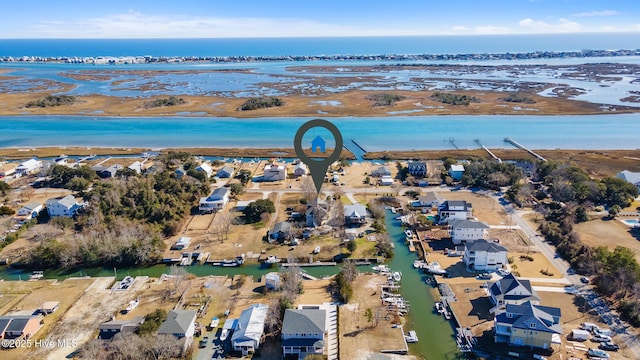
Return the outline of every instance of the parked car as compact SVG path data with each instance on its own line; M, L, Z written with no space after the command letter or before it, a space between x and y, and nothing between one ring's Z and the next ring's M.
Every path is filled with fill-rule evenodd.
M508 275L509 273L509 272L503 269L498 269L497 272L498 275L503 276L503 277Z
M199 347L202 348L206 347L208 343L208 336L204 336L200 341L199 343Z
M591 339L592 341L597 342L610 342L612 338L606 335L595 334Z
M590 282L590 279L586 277L581 277L580 280L582 283L587 284Z
M588 357L593 358L605 359L609 359L611 357L610 356L607 352L597 349L590 348L587 353Z
M490 280L492 277L493 276L489 273L482 273L477 276L478 279L486 280Z
M620 347L616 344L610 341L609 342L605 342L600 344L598 349L613 351L617 351L619 348Z

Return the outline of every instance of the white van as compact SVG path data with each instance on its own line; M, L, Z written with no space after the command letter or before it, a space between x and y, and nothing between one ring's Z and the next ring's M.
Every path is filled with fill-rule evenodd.
M581 324L581 328L588 331L592 332L597 331L599 330L599 326L593 323L587 322L585 322Z
M611 337L613 334L612 330L608 328L601 328L603 329L598 329L594 331L595 334L604 335Z

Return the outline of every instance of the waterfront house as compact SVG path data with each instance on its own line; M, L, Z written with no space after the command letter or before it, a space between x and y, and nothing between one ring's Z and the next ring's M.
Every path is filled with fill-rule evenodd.
M73 195L68 195L61 198L54 198L46 200L46 208L50 217L59 217L57 216L71 217L75 216L82 207L81 203L78 203Z
M123 166L119 164L114 164L107 167L99 165L93 166L93 168L92 168L100 178L111 178L116 176L118 170L124 169L123 168Z
M99 325L99 332L98 339L103 340L111 340L115 335L120 333L124 335L129 335L134 333L145 320L143 316L137 316L132 319L126 320L113 320L105 322Z
M307 207L305 215L306 217L306 225L309 227L313 227L318 226L323 224L326 219L329 212L329 206L327 202L316 197L315 204L312 202L307 203Z
M429 191L424 194L426 195L419 196L417 200L411 204L415 207L419 207L429 209L436 209L445 201L443 197L437 192L433 191Z
M424 161L409 161L408 164L407 168L409 174L417 178L421 178L427 176L427 163Z
M448 230L454 245L458 245L464 242L468 242L481 239L487 239L490 227L486 224L482 222L472 220L460 219L456 219L449 222Z
M42 324L40 317L31 315L9 315L5 316L0 316L0 339L14 339L23 338L30 339L40 328Z
M326 310L317 308L304 308L302 309L287 309L284 316L281 333L283 355L285 358L297 355L297 359L303 359L310 354L322 355L326 354L325 347L327 333L326 318Z
M465 170L463 165L459 164L452 164L449 171L449 175L453 180L457 181L461 180Z
M234 168L230 166L224 166L217 171L216 175L220 178L230 178L233 176L234 172Z
M344 216L346 225L361 225L366 223L366 217L367 211L365 206L361 204L354 204L350 205L344 205Z
M174 169L174 173L178 179L179 179L185 175L187 174L187 172L182 165L175 170Z
M501 245L481 239L465 243L465 250L463 260L468 269L479 271L495 271L508 265L507 253L507 249Z
M32 202L22 207L17 211L17 215L20 216L24 216L28 219L34 218L37 217L40 212L44 207L42 203L38 202Z
M437 222L440 224L446 224L454 220L464 220L473 218L472 211L472 204L467 202L463 200L449 200L444 202L438 207L437 216Z
M527 301L519 305L513 304L506 305L504 309L497 310L494 321L494 339L496 343L505 343L516 346L526 346L532 348L536 348L549 349L552 344L559 344L561 341L560 336L563 332L560 322L561 314L561 309L554 307L543 306Z
M389 166L381 166L376 169L372 170L371 175L371 176L376 177L391 176L391 170Z
M248 353L252 353L259 348L263 337L265 322L268 310L268 305L260 304L255 304L247 309L243 310L238 320L231 339L231 343L234 350L242 352L245 357Z
M167 319L160 325L157 331L157 335L171 335L179 339L184 339L183 350L184 351L191 345L195 331L195 325L197 312L194 310L173 310L168 313Z
M268 231L268 239L269 243L280 242L291 239L291 224L288 222L280 222L275 224L273 228Z
M127 166L127 168L134 171L138 174L141 174L145 167L143 162L135 160L134 162Z
M213 170L211 166L208 163L204 162L203 162L195 168L196 171L205 173L207 178L211 177L213 174Z
M307 165L301 162L295 165L294 166L293 173L294 177L299 177L307 174Z
M202 213L209 213L219 211L225 207L229 200L229 189L224 187L215 189L208 197L202 197L199 202L199 211Z
M21 176L23 176L34 172L42 167L42 161L33 158L19 164L15 169L15 173L16 173Z
M379 184L382 186L389 186L393 184L393 179L388 175L382 175L379 180Z
M286 165L282 164L271 163L266 165L264 169L263 181L278 181L286 179Z
M624 170L622 171L616 175L616 177L624 180L636 186L640 192L640 172L633 172L626 170Z
M537 304L540 302L540 298L532 287L529 280L519 279L510 273L505 276L501 279L493 283L489 287L489 294L491 302L498 307L508 304L513 304L517 305L522 304L528 301Z

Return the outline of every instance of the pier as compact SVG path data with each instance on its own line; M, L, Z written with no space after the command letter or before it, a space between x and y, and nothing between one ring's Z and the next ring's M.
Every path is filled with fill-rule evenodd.
M540 160L544 162L548 161L543 157L528 148L512 139L509 137L505 137L504 140L505 142L509 143L518 148L528 152L529 153L533 156Z
M502 160L498 157L485 146L480 143L479 139L475 139L475 142L484 150L495 160L499 163L502 163Z
M346 145L348 144L343 144L344 149L348 150L350 152L355 156L357 161L364 161L364 155L368 152L364 148L353 139L351 139L351 141L354 146L351 147L351 149Z
M283 263L282 262L281 267L288 267L292 266L303 267L307 267L328 266L335 266L338 264L335 262L324 262L316 261L318 262L304 263Z

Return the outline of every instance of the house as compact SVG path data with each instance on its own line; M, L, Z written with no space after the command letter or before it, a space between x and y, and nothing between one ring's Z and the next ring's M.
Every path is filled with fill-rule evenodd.
M255 304L247 309L243 310L239 318L231 339L232 346L235 351L241 351L245 355L258 349L259 349L264 332L265 322L268 310L268 305L260 304Z
M458 219L462 220L469 219L473 218L472 211L472 204L467 202L463 200L449 200L444 202L438 207L437 222L440 224L445 224L454 220Z
M464 242L468 242L481 239L487 239L490 227L486 224L482 222L463 219L457 219L449 222L448 229L454 245L458 245Z
M92 168L100 178L111 178L116 176L118 170L124 169L123 168L123 166L119 164L114 164L107 167L99 165L97 165Z
M26 219L29 219L37 217L40 212L44 207L42 203L36 202L31 202L21 208L17 211L17 215L20 216L24 216L28 218Z
M470 269L480 271L494 271L502 268L508 265L507 253L507 249L501 245L481 239L465 243L465 252L463 258L465 265Z
M127 168L134 171L138 174L141 174L144 169L144 163L140 161L134 161L134 162L130 164Z
M0 179L6 177L10 176L14 174L15 174L17 168L19 164L15 163L4 163L0 162Z
M203 162L195 168L196 171L205 173L207 177L208 178L212 176L213 174L213 170L211 166L208 163L204 162Z
M280 242L291 239L291 224L288 222L280 222L276 223L272 229L268 231L268 239L269 243Z
M445 200L438 192L430 191L423 195L418 197L417 201L416 201L411 204L415 207L419 207L431 209L437 209Z
M457 181L461 180L465 170L463 165L459 164L452 164L449 171L449 175L453 180Z
M376 177L391 176L391 169L387 166L382 166L378 168L373 170L372 169L371 176Z
M560 322L561 314L560 308L537 305L529 301L518 305L514 304L508 304L505 308L498 311L495 316L494 323L494 339L496 343L505 343L516 346L526 346L532 348L536 348L549 349L553 343L560 343L560 336L563 332Z
M411 175L417 178L427 177L427 163L424 161L409 161L407 166L408 172Z
M326 151L326 141L319 136L317 136L312 140L311 145L311 151L315 153L318 149L320 152L325 153Z
M275 272L270 272L265 275L265 285L267 289L272 290L276 290L280 289L281 281L279 273Z
M216 176L220 178L230 178L233 176L234 172L234 168L230 166L224 166L217 171Z
M124 335L134 333L138 328L140 324L144 323L144 316L137 316L132 319L128 320L113 320L103 323L99 325L99 332L98 339L105 340L111 340L116 334L121 333Z
M379 180L379 184L383 186L389 186L393 184L393 179L388 175L383 175Z
M21 176L32 173L33 172L39 169L42 165L42 161L35 159L30 159L26 161L21 163L15 168L15 172Z
M295 165L294 166L293 173L294 177L299 177L307 174L307 165L301 162Z
M522 304L528 301L537 304L540 302L540 298L532 287L529 280L517 279L513 274L509 274L489 286L489 295L492 303L497 306L502 306L508 304L513 304L517 305Z
M160 325L157 331L157 335L171 335L179 339L185 339L183 347L184 352L192 342L195 331L195 325L197 312L194 310L173 310L168 313L167 319Z
M57 301L48 301L43 303L40 309L38 309L38 312L45 315L51 314L56 311L59 307L59 302Z
M326 219L329 212L329 206L327 202L321 199L316 198L315 203L315 207L313 203L307 203L307 207L305 215L306 217L306 225L310 227L318 226L323 224Z
M75 216L78 211L82 208L82 205L77 202L74 196L70 195L60 198L54 198L46 200L46 206L48 213L50 217L55 217L60 216L71 217Z
M287 309L284 316L281 333L283 356L286 358L292 355L297 355L299 359L303 359L309 354L325 355L325 348L327 332L326 319L326 310L322 309L305 309Z
M640 172L633 172L626 170L624 170L622 171L616 175L616 177L624 180L636 186L640 192Z
M215 189L208 197L202 197L199 202L199 211L202 213L209 213L217 211L223 209L229 201L229 189L224 187Z
M176 243L171 247L171 250L182 250L188 248L189 244L190 246L191 238L189 237L180 237Z
M366 217L367 211L365 206L361 204L355 204L351 205L344 205L344 216L346 225L360 225L366 223Z
M0 339L11 339L24 338L28 339L33 337L33 336L40 328L42 324L40 317L31 315L9 315L5 316L0 316Z
M265 166L264 170L263 181L278 181L286 179L286 165L273 163Z

